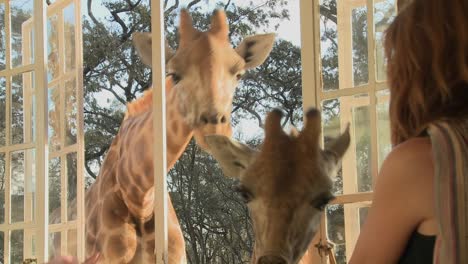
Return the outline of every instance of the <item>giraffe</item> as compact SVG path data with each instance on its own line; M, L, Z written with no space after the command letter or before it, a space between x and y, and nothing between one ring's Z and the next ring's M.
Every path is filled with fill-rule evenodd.
M332 177L336 174L339 163L350 144L349 125L344 133L335 139L325 151L319 147L320 141L321 123L320 112L316 109L311 109L306 114L306 121L304 129L299 134L295 129L288 135L281 127L282 112L276 109L268 114L265 124L265 139L259 151L253 149L231 138L221 135L212 135L206 136L206 141L210 148L210 152L219 163L226 176L238 179L240 183L237 189L250 211L255 239L255 244L251 264L294 264L298 263L309 247L310 242L317 231L322 213L325 207L334 197L332 193Z
M231 135L230 115L235 88L245 71L258 66L264 62L271 50L274 42L274 34L262 34L246 37L235 49L230 45L228 36L229 30L225 12L217 10L213 13L209 30L203 33L193 27L191 17L185 9L180 12L179 45L175 52L166 45L165 53L167 74L166 81L167 165L170 170L181 155L192 137L203 150L207 147L204 136L210 134ZM127 105L127 111L119 130L109 149L96 180L86 193L85 201L86 217L86 255L100 254L99 263L154 263L154 201L154 195L152 129L152 88L139 99ZM185 244L179 223L170 199L168 199L168 235L169 263L185 263ZM151 47L152 41L150 33L134 33L133 40L136 50L144 63L151 66Z

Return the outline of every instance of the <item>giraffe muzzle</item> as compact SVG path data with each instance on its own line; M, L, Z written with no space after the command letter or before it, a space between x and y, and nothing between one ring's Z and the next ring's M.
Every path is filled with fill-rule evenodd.
M227 121L227 119L225 115L218 113L206 113L201 115L200 120L201 124L205 125L210 124L214 125L226 123Z

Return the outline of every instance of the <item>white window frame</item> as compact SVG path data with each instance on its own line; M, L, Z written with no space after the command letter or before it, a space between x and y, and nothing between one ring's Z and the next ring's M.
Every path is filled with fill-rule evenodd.
M38 263L43 263L48 260L49 246L49 231L63 231L62 242L66 240L66 231L71 228L76 229L78 238L77 253L80 259L84 259L84 194L84 176L83 172L84 158L83 88L82 71L82 37L80 0L59 0L49 6L42 0L33 0L32 18L22 23L22 52L23 60L22 65L12 68L11 59L11 31L10 0L0 0L0 4L5 7L5 18L6 62L5 69L0 71L0 78L5 78L6 84L6 146L0 146L0 153L5 153L5 175L6 179L5 200L5 222L0 225L0 230L4 236L4 244L0 246L4 247L4 264L10 263L10 231L24 230L23 259L36 259ZM74 13L75 19L75 63L73 71L65 74L61 69L60 83L62 88L65 81L74 76L76 81L77 115L77 143L61 149L60 153L49 153L48 146L48 104L47 57L47 17L56 13L61 14L63 10L71 4L75 5ZM48 186L49 158L56 156L66 157L69 153L77 153L77 220L62 224L49 226L48 202ZM10 223L11 168L10 161L11 152L31 149L35 151L35 171L32 173L33 165L26 162L25 167L25 222ZM11 78L16 75L34 71L34 77L23 78L24 118L24 125L25 137L31 137L31 111L33 97L35 99L35 138L28 142L12 145L10 140L11 112L10 98ZM67 174L61 169L62 187L61 199L62 203L62 219L66 219L66 200L67 194L65 190ZM64 146L65 118L65 94L63 87L60 92L62 118L61 123L62 146ZM31 192L26 191L33 188L32 180L26 177L34 174L36 183L35 192L36 198L34 212L34 220L30 213L33 207L34 199ZM29 60L32 51L30 48L34 49L34 63ZM32 47L30 35L34 30L34 41ZM58 25L63 25L63 15L57 15L62 18ZM33 239L35 243L35 253L32 247ZM64 52L63 44L61 50L59 45L59 52ZM62 69L64 64L63 58L61 64ZM59 42L65 41L59 37ZM25 161L28 156L25 151ZM34 83L34 89L30 89ZM62 168L65 163L62 160Z
M331 99L339 99L341 111L340 116L341 129L345 127L347 123L352 121L352 111L345 111L352 107L369 106L371 154L370 164L373 183L378 173L378 146L377 113L376 107L378 103L388 102L388 96L383 96L378 99L376 93L388 89L387 81L377 81L376 70L374 10L375 3L381 2L381 0L337 0L338 38L339 90L323 91L320 44L320 0L301 0L300 5L301 15L301 43L302 71L309 74L302 74L303 96L303 106L305 111L311 107L320 107L323 101ZM345 230L347 262L351 256L360 230L359 218L355 216L361 206L371 204L373 192L358 192L355 151L348 151L342 160L343 190L344 195L338 195L331 204L339 204L344 205ZM352 9L357 7L367 7L367 34L368 56L368 83L355 87L353 82L352 41L351 17ZM327 241L327 216L323 214L320 230L311 245L310 250L310 263L328 263L328 257L320 256L315 246L318 243ZM351 144L349 149L353 150L356 146L354 140L353 127L351 123ZM367 97L352 97L360 94L367 94ZM340 20L340 17L350 18Z
M153 87L157 87L153 91L153 136L154 140L153 149L154 153L153 157L159 157L153 159L154 171L154 200L158 202L154 202L155 226L155 248L156 264L163 264L168 263L168 232L167 228L168 202L167 179L166 150L166 121L165 80L165 61L164 12L164 3L160 0L151 0L151 16L152 40L152 73Z

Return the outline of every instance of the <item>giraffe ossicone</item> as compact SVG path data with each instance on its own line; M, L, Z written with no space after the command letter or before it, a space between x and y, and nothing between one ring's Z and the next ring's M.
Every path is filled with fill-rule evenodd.
M185 9L180 12L179 43L177 50L172 50L167 45L165 54L167 71L166 84L167 165L169 170L179 158L193 136L202 148L206 149L205 135L215 134L227 136L231 135L231 115L233 94L240 78L245 71L263 63L271 51L274 41L274 34L264 34L247 37L234 49L229 42L229 30L226 15L223 11L215 11L212 16L210 28L206 33L193 28L191 17ZM154 263L154 204L153 151L152 90L157 88L152 88L136 101L128 104L128 110L119 130L110 147L96 180L88 190L85 199L86 221L86 255L100 254L99 263ZM186 263L184 238L174 209L170 200L168 206L169 264ZM150 33L133 33L133 41L142 61L151 66L151 54L152 39Z
M238 179L240 183L238 189L246 203L251 215L255 240L255 245L253 251L252 264L295 264L300 262L319 226L321 216L327 203L334 198L332 191L332 179L336 174L340 161L350 144L349 125L340 136L333 140L325 150L320 149L321 118L319 110L311 109L306 114L306 122L304 128L300 133L295 131L290 134L285 133L281 126L282 112L276 110L268 114L265 124L265 139L259 151L255 150L244 144L223 135L211 135L206 137L207 143L210 147L213 157L218 161L226 176Z

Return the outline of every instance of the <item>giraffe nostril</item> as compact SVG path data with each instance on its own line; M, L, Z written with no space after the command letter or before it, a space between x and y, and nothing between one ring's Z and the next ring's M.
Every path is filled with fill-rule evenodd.
M216 113L212 114L205 114L201 115L200 120L204 125L211 124L216 125L220 123L225 123L227 122L227 118L223 115Z
M220 123L226 123L226 117L224 116L222 116L220 121L222 122Z
M207 117L204 115L202 117L201 115L201 120L203 124L208 124L208 122L209 122Z

